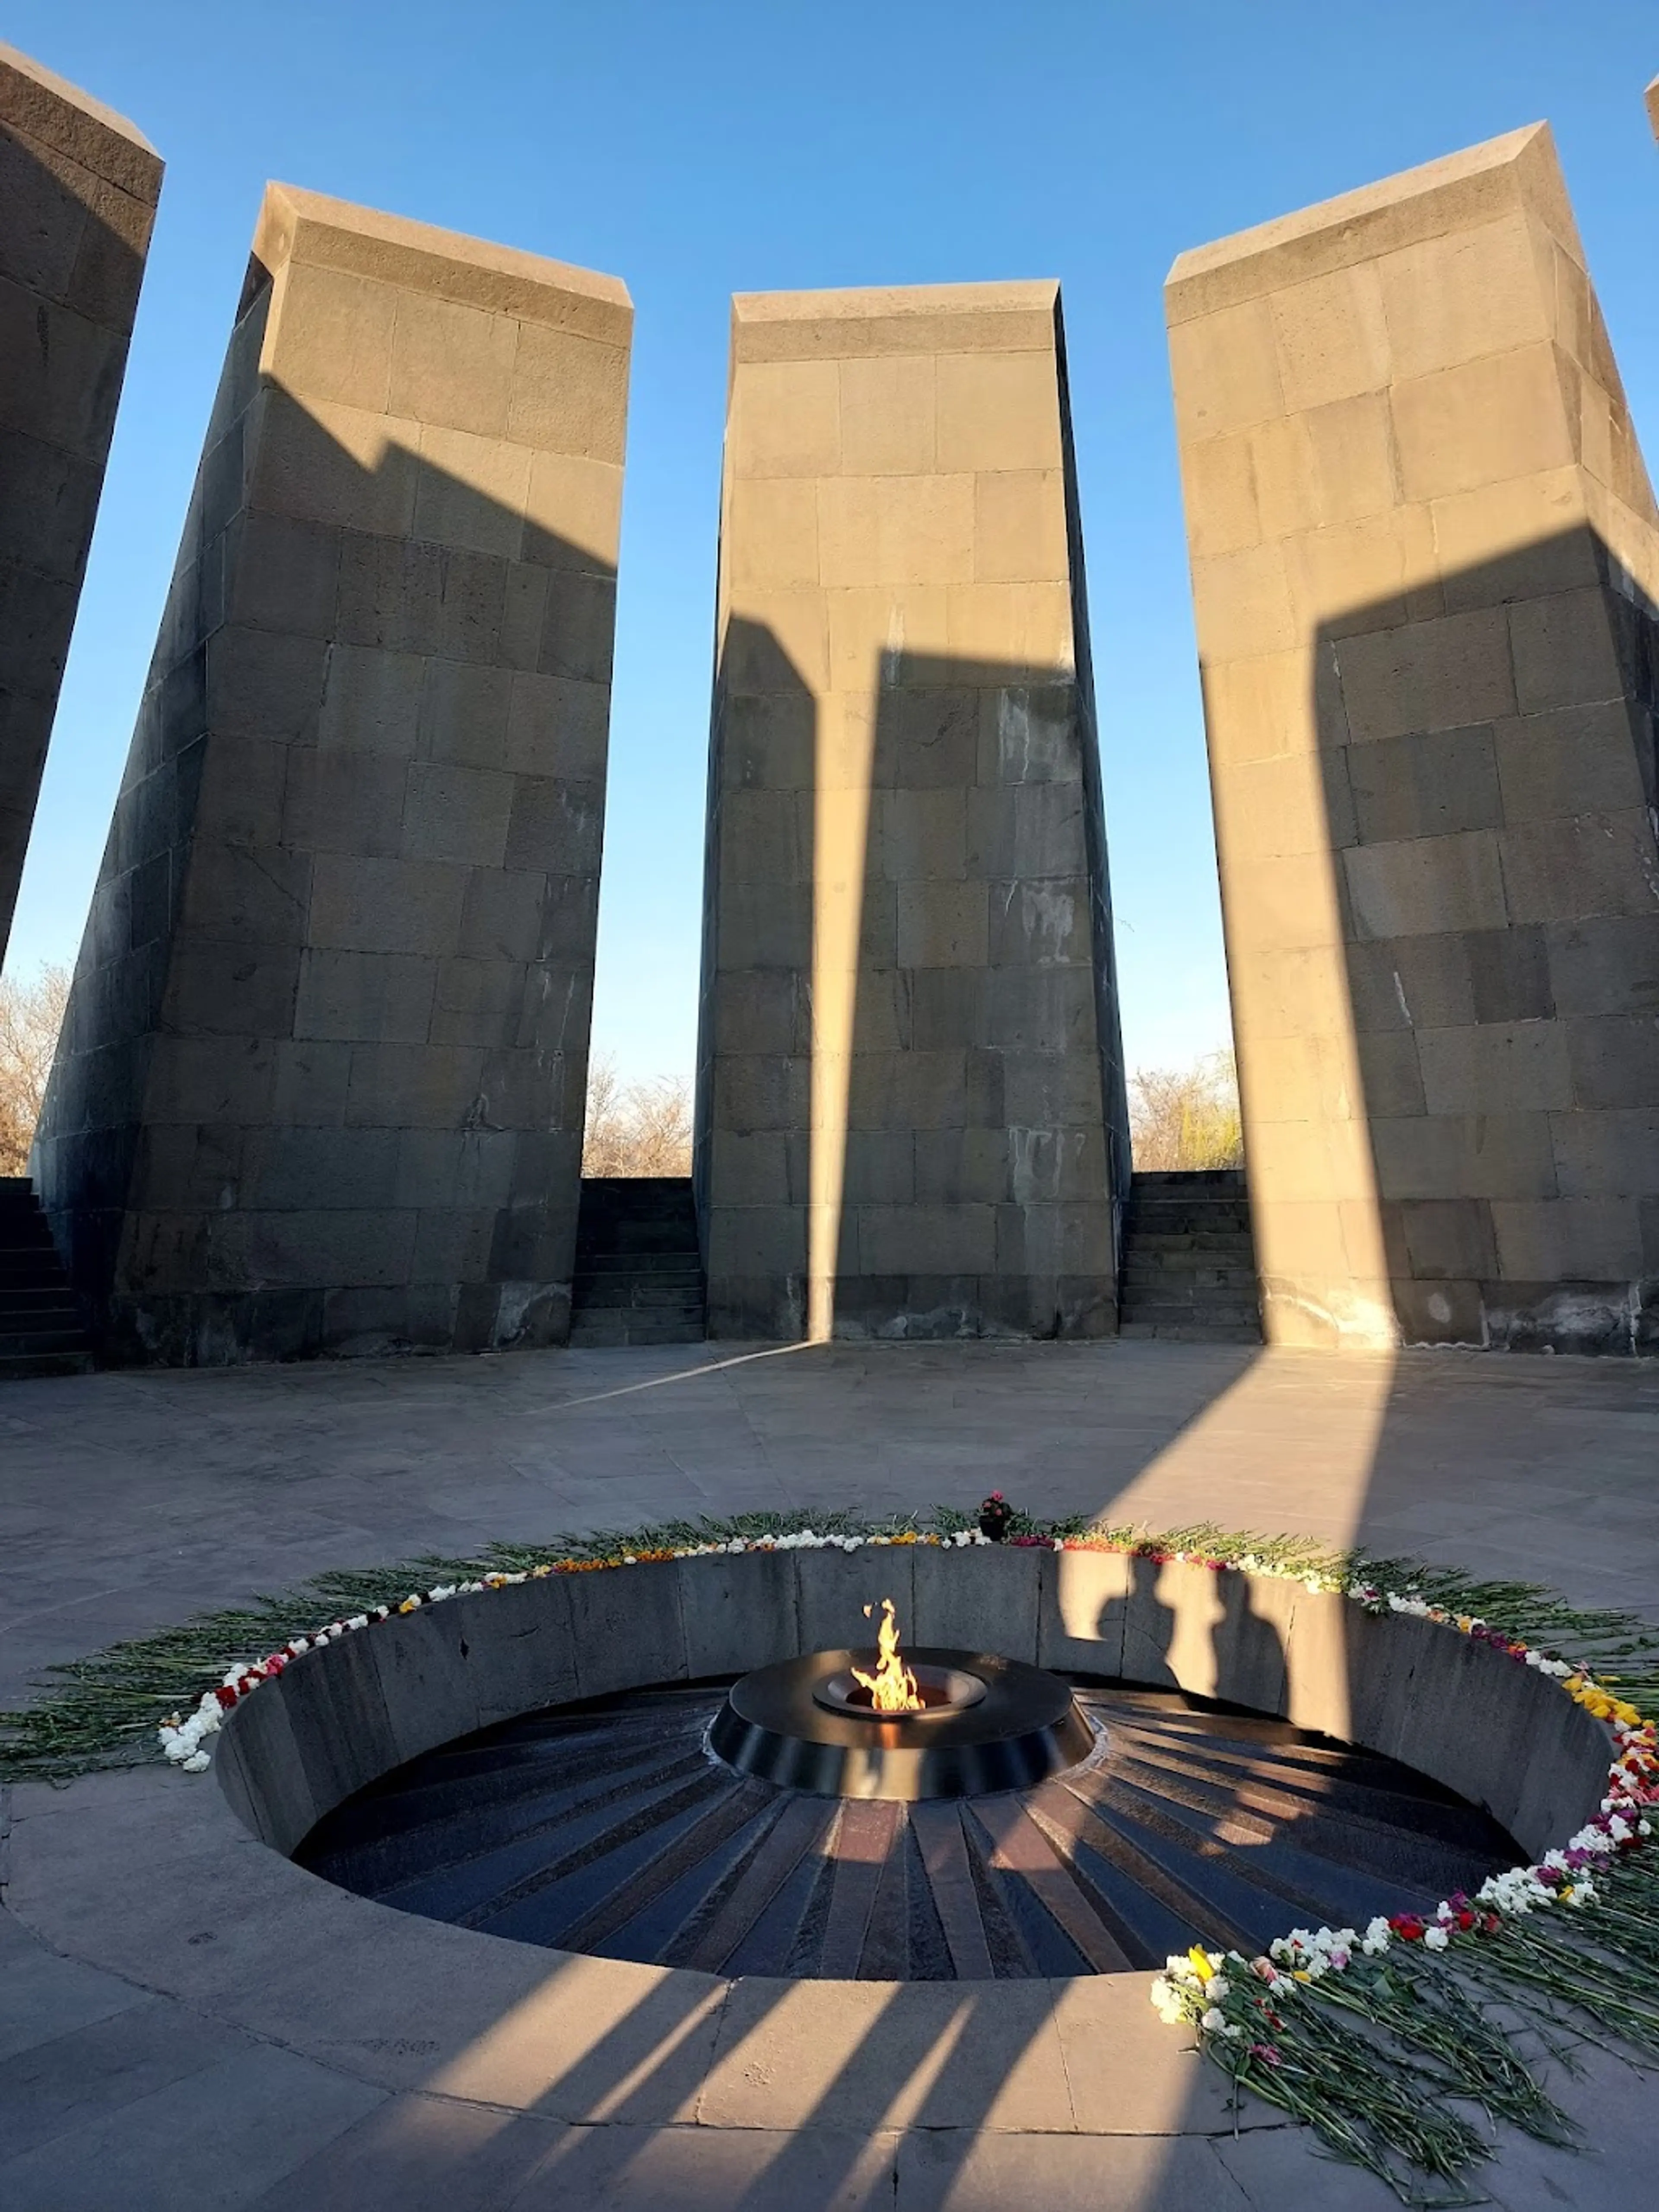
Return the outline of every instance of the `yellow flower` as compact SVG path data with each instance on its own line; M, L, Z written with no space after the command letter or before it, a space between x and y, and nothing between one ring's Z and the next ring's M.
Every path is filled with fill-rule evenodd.
M1212 1977L1213 1971L1208 1954L1201 1946L1194 1945L1189 1948L1188 1958L1196 1976L1201 1983L1207 1983Z

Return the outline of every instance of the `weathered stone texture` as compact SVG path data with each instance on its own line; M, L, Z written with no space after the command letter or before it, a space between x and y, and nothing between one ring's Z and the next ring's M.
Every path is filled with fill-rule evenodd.
M0 957L3 957L91 539L162 174L162 162L133 126L9 46L0 45Z
M1652 1018L1659 962L1659 854L1655 854L1656 509L1547 130L1540 125L1181 258L1166 289L1255 1229L1270 1334L1279 1341L1448 1340L1631 1350L1659 1340L1659 1051Z
M273 185L269 190L78 967L36 1154L44 1200L116 1352L175 1361L561 1340L568 1327L602 830L614 584L632 308L617 282Z
M734 304L711 766L696 1170L713 1334L1095 1334L1115 1326L1115 1203L1127 1180L1127 1149L1083 574L1057 287L1035 283L739 297Z

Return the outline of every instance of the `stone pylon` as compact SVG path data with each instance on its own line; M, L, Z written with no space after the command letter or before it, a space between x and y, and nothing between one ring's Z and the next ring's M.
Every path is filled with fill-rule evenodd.
M558 1340L567 1333L595 938L631 307L619 282L275 185L269 189L79 963L35 1154L43 1200L115 1354L177 1361Z
M162 175L162 162L134 126L13 49L0 44L0 957L3 957L92 536Z
M1166 293L1252 1206L1267 1328L1274 1340L1367 1346L1406 1340L1631 1350L1654 1340L1659 1288L1659 858L1655 843L1656 510L1548 131L1540 125L1181 258Z
M714 1335L1098 1334L1115 1328L1115 1207L1129 1172L1101 793L1058 286L1015 283L738 297L735 302L721 524L696 1170Z

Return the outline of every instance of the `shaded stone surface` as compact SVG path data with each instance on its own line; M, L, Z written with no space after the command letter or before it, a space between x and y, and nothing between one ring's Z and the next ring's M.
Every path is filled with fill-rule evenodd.
M1280 1343L1460 1342L1595 1352L1649 1350L1659 1328L1659 1065L1650 1012L1659 951L1654 602L1659 575L1655 504L1547 129L1540 125L1180 258L1166 290L1255 1238L1268 1334Z
M600 850L631 306L617 281L275 185L269 189L87 931L37 1146L36 1173L58 1237L117 1358L185 1362L562 1340L568 1323Z
M1516 1863L1518 1847L1492 1820L1394 1759L1340 1746L1262 1716L1215 1711L1176 1692L1084 1684L1077 1698L1105 1742L1066 1771L1018 1789L913 1802L807 1793L739 1774L704 1755L704 1736L722 1701L716 1687L637 1691L592 1705L537 1713L424 1755L335 1807L303 1841L299 1862L325 1879L400 1910L530 1944L727 1974L864 1981L1014 1981L1149 1970L1194 1940L1255 1955L1289 1925L1363 1925L1376 1912L1419 1911Z
M91 539L162 175L162 161L134 126L14 49L0 44L0 957L3 957Z
M713 1335L1097 1335L1115 1326L1116 1207L1127 1182L1128 1155L1093 696L1058 287L1032 283L740 296L734 301L711 756L696 1173Z

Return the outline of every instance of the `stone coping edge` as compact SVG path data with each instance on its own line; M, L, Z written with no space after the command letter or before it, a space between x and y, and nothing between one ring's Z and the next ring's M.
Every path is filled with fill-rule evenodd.
M757 1550L551 1575L426 1605L309 1650L227 1712L212 1765L231 1807L259 1838L287 1855L333 1807L393 1768L458 1737L540 1708L665 1682L726 1674L858 1639L864 1605L890 1595L909 1644L994 1650L1059 1671L1087 1673L1231 1701L1399 1759L1489 1812L1534 1860L1600 1812L1615 1747L1610 1730L1551 1678L1496 1644L1413 1613L1372 1609L1342 1594L1241 1569L1091 1548L917 1546Z

